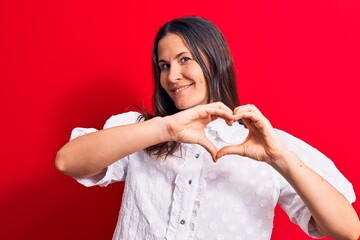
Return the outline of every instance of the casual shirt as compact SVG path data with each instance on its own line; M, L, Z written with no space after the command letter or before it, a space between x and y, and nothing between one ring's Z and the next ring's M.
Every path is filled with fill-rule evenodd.
M151 155L144 151L136 152L119 160L108 166L106 173L100 176L90 178L76 179L85 186L104 185L120 181L125 181L125 185L118 222L112 240L124 239L129 240L156 240L160 239L175 240L197 239L236 240L245 240L270 239L273 227L274 209L277 203L287 213L290 219L301 227L304 232L314 237L322 237L309 222L311 214L303 202L291 186L279 173L266 163L238 155L227 155L220 158L218 162L214 163L209 153L202 147L196 144L181 144L180 148L172 155L165 158ZM337 169L331 160L311 146L283 131L275 129L276 132L284 144L301 158L303 162L332 184L338 190L351 202L355 201L355 195L351 184ZM240 143L246 138L248 131L243 125L236 123L230 127L221 119L217 119L204 128L206 135L219 149L223 146ZM107 128L137 122L140 113L128 112L111 117L103 128ZM75 128L72 133L72 138L98 130L91 128Z

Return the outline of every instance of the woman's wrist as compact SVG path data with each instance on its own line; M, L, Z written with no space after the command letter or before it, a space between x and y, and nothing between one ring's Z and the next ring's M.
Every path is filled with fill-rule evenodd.
M297 156L295 153L287 149L283 149L280 154L278 154L276 158L273 158L270 164L270 165L280 173L283 175L287 175L291 170L294 167L301 167L303 166L303 162Z
M162 142L174 141L174 135L172 131L171 130L169 122L170 120L170 116L167 116L163 117L156 117L152 119L155 121L156 126L160 131L158 137L159 135L159 140L160 144Z

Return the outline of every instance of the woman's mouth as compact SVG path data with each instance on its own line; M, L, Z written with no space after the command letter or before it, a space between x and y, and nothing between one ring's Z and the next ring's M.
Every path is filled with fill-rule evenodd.
M194 84L189 84L189 85L178 87L180 88L176 88L172 90L175 94L177 94L182 91L188 88Z

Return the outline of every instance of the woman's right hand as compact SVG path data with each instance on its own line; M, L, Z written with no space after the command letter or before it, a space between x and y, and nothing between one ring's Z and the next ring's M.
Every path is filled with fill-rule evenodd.
M199 144L208 150L214 159L216 155L217 150L213 143L206 137L204 129L207 124L219 117L225 119L230 126L233 121L233 116L232 111L222 103L210 103L212 104L201 105L185 110L173 115L164 117L156 117L146 121L112 127L84 135L68 142L58 151L56 158L56 165L57 169L67 175L75 177L87 177L94 176L102 172L108 166L118 160L133 153L162 142L171 141Z
M204 129L210 122L218 118L223 118L230 127L234 121L233 111L224 104L220 102L210 103L211 104L199 105L194 107L180 112L170 116L165 117L166 121L166 128L169 135L171 141L175 141L179 142L188 143L198 144L202 146L210 153L214 160L218 150L214 144L207 138L205 134Z

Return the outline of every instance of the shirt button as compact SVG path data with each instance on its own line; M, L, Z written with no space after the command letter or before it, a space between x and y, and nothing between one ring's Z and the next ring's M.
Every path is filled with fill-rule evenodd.
M200 154L198 152L195 156L195 158L199 158Z
M191 179L188 181L189 185L192 184L192 180Z
M180 224L184 225L185 224L185 220L183 218L180 222Z

